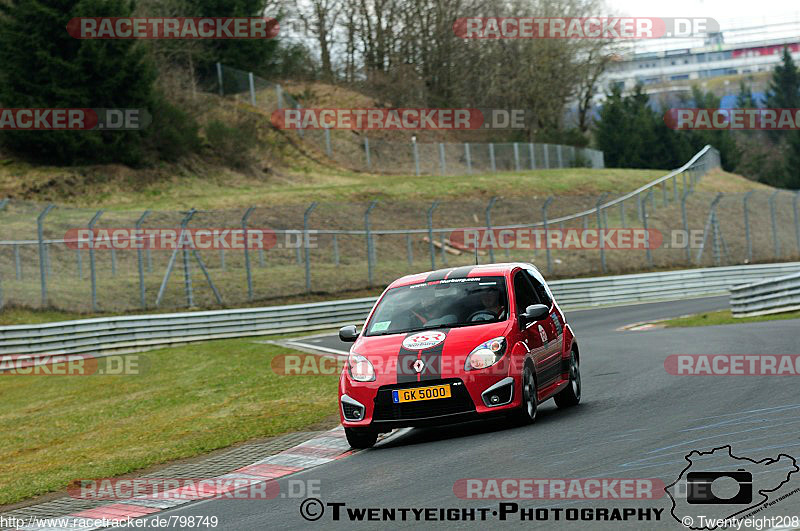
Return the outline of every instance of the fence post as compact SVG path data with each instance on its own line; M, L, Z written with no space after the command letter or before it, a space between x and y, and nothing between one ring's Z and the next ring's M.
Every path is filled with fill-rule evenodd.
M248 300L253 301L253 290L252 275L248 245L244 245L244 250L246 274L247 282ZM248 242L247 231L247 224L250 216L255 209L255 206L251 206L246 211L242 218L242 225L244 241Z
M798 199L800 199L800 191L796 191L793 200L793 207L795 227L796 238L798 253L800 253L800 216L798 212Z
M335 232L332 236L332 244L334 259L334 265L338 267L340 265L340 261L337 235Z
M305 137L304 136L304 128L301 123L301 125L298 129L298 133L301 138ZM302 109L302 108L301 104L297 103L295 105L295 109L298 110L298 111Z
M434 210L439 206L439 201L435 200L432 204L427 211L427 226L428 230L429 246L431 262L431 269L434 270L436 269L435 260L435 249L433 237L433 224L432 219Z
M146 309L146 296L144 279L143 260L141 246L137 245L137 263L139 279L140 298L140 302L142 309ZM150 210L145 210L141 216L138 219L135 225L137 231L140 230L145 218L150 214ZM145 237L144 242L148 241Z
M562 146L561 143L560 145L559 143L556 147L557 153L558 167L559 169L563 168Z
M647 197L646 195L643 201L639 196L642 219L643 226L645 233L646 257L649 267L653 267L653 262L652 253L650 247L649 235L647 219L648 217L646 203ZM653 193L651 188L648 195Z
M16 280L22 280L22 273L20 255L19 250L19 246L15 244L13 247L14 249L15 268L16 276Z
M93 230L95 225L105 211L103 210L98 210L88 224L89 231L89 239L90 272L91 290L92 309L94 312L98 312L96 281L96 268L94 244L94 237Z
M553 200L555 199L551 196L546 199L542 209L543 224L545 243L546 254L547 268L548 274L552 273L551 251L549 246L548 233L548 223L547 210L550 204Z
M691 251L690 242L691 240L689 230L687 213L686 206L686 201L691 192L685 191L681 197L681 208L682 222L686 240L685 244L686 256L687 264L691 265Z
M746 243L746 259L748 263L752 261L752 245L749 221L748 201L750 197L754 192L753 189L745 194L743 201L743 208L744 220Z
M440 163L440 167L441 175L446 175L446 165L444 143L439 143L438 148L439 146Z
M283 92L282 87L280 84L276 84L277 104L277 109L281 109L284 107L283 98Z
M305 281L306 293L311 293L310 261L310 256L308 228L309 221L309 217L312 212L317 206L317 202L312 202L309 207L305 210L303 220L303 239L305 270Z
M496 163L494 145L493 143L489 143L490 166L492 173L496 172Z
M519 150L519 146L517 142L513 143L513 148L515 165L515 169L516 171L520 171L521 170L520 161Z
M55 206L55 205L50 204L41 212L37 218L37 230L39 250L40 273L41 291L41 302L43 307L47 307L47 288L46 253L45 244L43 240L43 225L44 219Z
M216 64L218 81L219 89L219 94L220 96L224 96L223 80L223 74L222 67L221 63L217 62Z
M493 196L490 200L485 210L485 216L487 228L487 232L491 232L492 228L491 221L491 210L498 198L497 196ZM489 254L490 262L493 263L495 259L494 254L494 246L490 244L489 247ZM494 241L493 237L490 241Z
M251 105L256 106L256 97L254 83L254 76L252 72L248 72L248 77L250 96L251 101ZM280 103L277 109L281 109ZM280 100L280 94L279 96L279 102Z
M598 237L600 245L599 246L601 261L602 272L606 273L607 270L604 244L603 237L604 225L602 217L603 212L601 205L605 200L608 194L607 192L603 192L596 203L596 213L597 219Z
M713 230L713 226L712 224L714 219L716 206L721 199L723 195L722 193L718 193L716 197L712 201L710 205L710 209L708 218L705 225L703 235L703 239L699 250L696 257L696 263L699 265L701 261L704 250L707 237L710 228Z
M330 129L331 128L326 127L324 129L325 144L326 148L326 153L329 158L332 158L331 136Z
M530 161L530 167L531 171L536 169L535 162L535 157L534 144L529 142L528 145Z
M416 141L412 139L412 149L415 167L415 175L418 176L420 175L420 168L418 148Z
M442 249L442 261L443 265L447 266L446 245L446 235L443 231L441 234L441 239L440 241Z
M626 217L625 204L625 200L621 200L623 201L620 201L620 206L621 226L622 228L626 228Z
M668 198L667 183L666 181L662 181L662 203L664 207L668 206Z
M472 175L472 163L471 156L470 147L469 143L465 142L464 144L465 152L465 157L467 166L468 174Z
M410 233L407 233L406 236L407 259L409 266L413 266L413 251Z
M184 232L186 228L196 211L193 207L186 214L181 224L181 231L179 239L179 245L182 252L184 271L184 284L187 301L187 307L190 308L194 306L192 281L189 260L189 249L184 246Z
M549 158L549 144L545 143L544 145L543 143L544 163L544 168L546 169L550 169Z
M365 135L364 140L364 145L367 169L371 169L371 161L370 152L369 139Z
M371 288L373 284L373 266L372 243L370 229L370 224L369 220L371 212L377 204L377 200L373 200L368 207L364 216L367 254L368 268L368 284Z
M775 190L769 197L769 201L771 221L773 238L774 246L774 252L775 258L780 258L781 251L780 248L780 243L778 238L776 217L775 206L775 198L779 192L779 190Z

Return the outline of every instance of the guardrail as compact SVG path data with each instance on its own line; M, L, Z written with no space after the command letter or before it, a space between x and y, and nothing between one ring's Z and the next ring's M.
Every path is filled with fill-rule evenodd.
M101 318L43 324L0 327L0 361L5 356L26 356L33 360L51 355L84 354L102 355L126 353L205 340L266 335L331 328L364 320L376 299L369 298L273 307ZM784 275L800 270L800 263L783 263L712 268L555 281L549 283L559 303L566 309L636 302L686 298L726 293L733 286L759 279Z
M746 317L800 310L800 273L787 275L732 288L730 300L733 317Z

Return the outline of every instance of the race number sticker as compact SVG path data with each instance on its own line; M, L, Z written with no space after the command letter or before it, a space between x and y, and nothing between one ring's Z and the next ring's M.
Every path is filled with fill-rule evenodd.
M538 331L542 340L543 344L548 342L547 335L544 329L540 324L538 327Z
M402 344L403 348L410 350L417 350L417 351L429 349L438 345L443 342L446 336L445 332L432 331L434 332L423 332L411 335L405 338Z

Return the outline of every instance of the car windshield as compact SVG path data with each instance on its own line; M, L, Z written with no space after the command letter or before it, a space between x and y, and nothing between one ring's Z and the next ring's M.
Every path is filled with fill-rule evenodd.
M452 279L392 288L383 297L366 328L366 336L386 335L435 328L468 326L506 320L508 313L507 293L505 279L499 276Z

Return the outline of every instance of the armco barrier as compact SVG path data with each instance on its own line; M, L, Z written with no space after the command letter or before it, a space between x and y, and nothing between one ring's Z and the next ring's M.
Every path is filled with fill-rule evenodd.
M131 352L204 340L254 336L331 328L345 324L363 322L376 299L370 298L274 307L102 318L34 325L0 327L0 356L24 355L34 359L50 355L91 353L97 355ZM556 281L550 284L560 304L566 308L619 304L635 302L686 298L725 293L734 286L765 278L781 276L800 270L800 262L700 269Z
M733 317L746 317L800 310L800 273L787 275L732 288L730 300Z

